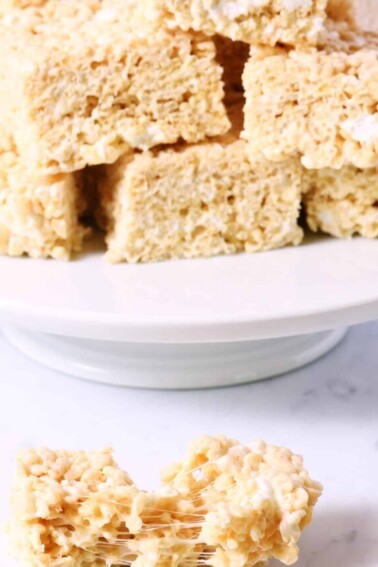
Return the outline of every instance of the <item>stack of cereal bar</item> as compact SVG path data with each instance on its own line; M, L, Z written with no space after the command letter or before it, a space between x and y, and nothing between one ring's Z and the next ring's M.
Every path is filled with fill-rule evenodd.
M351 0L251 0L0 0L0 254L68 258L80 250L84 237L89 237L88 218L104 230L109 261L141 262L267 250L301 242L304 233L298 221L303 204L309 227L338 236L362 235L376 237L378 231L378 36L360 30L362 8L356 9Z

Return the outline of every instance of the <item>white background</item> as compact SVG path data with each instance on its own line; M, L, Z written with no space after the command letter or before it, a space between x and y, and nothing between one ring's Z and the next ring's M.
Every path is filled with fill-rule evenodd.
M299 567L378 567L378 324L369 324L353 329L346 340L330 355L313 365L286 376L252 385L219 390L184 392L160 392L128 390L78 381L42 368L26 359L7 343L0 332L0 440L1 454L0 521L4 522L8 516L8 498L14 455L21 447L45 445L54 448L93 449L113 445L119 462L141 487L150 488L158 485L159 469L180 457L190 439L203 433L211 434L224 433L245 442L261 437L272 443L286 445L305 456L305 462L312 475L324 484L324 495L316 511L313 523L303 537ZM0 541L0 567L13 567L3 537Z

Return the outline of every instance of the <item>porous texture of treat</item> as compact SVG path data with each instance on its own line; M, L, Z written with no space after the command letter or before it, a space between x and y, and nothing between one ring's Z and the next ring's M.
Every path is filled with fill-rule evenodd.
M309 44L316 44L324 30L323 26L326 16L327 0L205 0L143 0L146 6L160 7L161 13L161 19L169 26L178 26L185 30L193 29L211 35L218 34L251 44L262 44L273 45L280 43L292 45Z
M79 216L85 205L83 201L81 190L81 173L67 174L44 175L25 167L14 149L9 148L5 150L0 150L0 254L6 254L12 256L28 255L32 257L51 257L57 259L69 259L72 253L80 250L83 238L86 232L79 222Z
M360 168L374 167L378 165L378 37L372 34L362 34L350 31L343 25L331 27L325 43L320 49L290 50L279 48L252 48L250 59L246 66L243 79L246 92L245 125L244 137L248 141L249 153L253 158L261 150L266 158L275 161L280 161L290 156L299 156L304 166L309 169L334 168L339 169L345 165L353 165Z
M321 492L321 486L309 478L301 459L286 449L270 446L262 442L245 447L222 436L217 438L204 437L192 444L182 462L170 467L163 475L164 484L160 490L149 493L140 491L116 465L109 451L91 453L41 450L27 450L19 456L13 492L13 518L9 529L17 554L23 565L30 567L73 567L129 565L133 567L190 567L210 565L218 567L263 565L272 556L289 565L296 561L298 554L297 543L303 529L311 520L312 511Z
M358 234L370 238L378 237L378 168L360 170L350 166L337 171L326 169L310 173L310 189L304 196L304 203L308 225L314 231L321 231L340 238L353 236Z
M212 567L265 565L267 560L273 557L290 566L298 560L298 541L302 531L311 522L313 509L321 493L321 485L311 479L303 466L303 459L284 448L268 445L261 440L245 446L223 436L201 438L192 443L182 461L163 471L162 479L182 497L200 494L203 501L202 505L206 513L200 537L215 550L208 563Z
M217 143L204 143L192 146L182 146L125 156L115 164L107 168L99 182L100 202L100 219L107 232L108 260L113 261L143 262L180 258L191 258L234 253L243 251L252 252L276 248L291 244L299 244L302 239L302 231L297 224L302 186L302 169L298 160L290 159L279 164L270 162L261 157L251 162L246 155L246 144L238 138L243 116L241 107L236 105L231 112L235 126L228 135L218 139Z
M134 26L132 2L126 18L124 3L104 1L49 0L43 7L12 11L0 24L0 126L13 134L19 153L26 162L49 172L78 170L87 165L113 162L131 148L146 149L161 143L175 143L179 138L195 143L207 137L221 135L229 129L229 123L223 103L222 69L215 60L216 54L213 40L200 34L158 29L149 24Z

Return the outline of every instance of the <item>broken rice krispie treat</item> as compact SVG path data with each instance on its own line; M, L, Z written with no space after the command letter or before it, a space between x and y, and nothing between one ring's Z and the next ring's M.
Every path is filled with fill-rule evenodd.
M200 537L214 552L207 564L217 567L236 565L245 566L264 565L272 557L281 560L286 566L295 563L298 558L298 541L303 530L311 521L313 509L321 493L321 485L310 478L303 466L303 459L284 448L268 445L261 440L245 446L224 436L214 437L202 437L191 444L182 461L163 471L162 479L182 497L200 494L206 511Z
M145 6L156 10L157 5L161 10L161 18L167 25L180 27L185 30L193 29L211 35L218 34L226 36L234 40L238 40L253 44L261 43L271 45L282 43L291 45L308 44L316 44L320 35L324 32L323 26L326 16L327 0L303 0L297 1L283 0L210 0L143 0Z
M243 118L241 103L233 108L234 128L229 134L212 143L204 143L192 146L181 145L143 153L127 154L115 164L107 167L99 182L100 218L107 232L108 260L113 261L143 262L177 258L189 258L233 253L243 251L251 252L271 249L301 242L303 234L298 222L302 184L302 169L298 160L290 159L278 164L259 157L251 162L246 155L246 143L238 138Z
M244 83L247 101L245 111L246 116L244 137L248 141L249 153L252 158L261 150L268 159L278 162L291 156L299 156L304 166L309 169L334 168L339 169L347 164L362 168L378 166L378 36L351 32L344 26L340 26L329 32L327 40L321 49L289 50L282 48L252 48L251 56L244 73Z
M146 149L161 143L174 143L180 138L190 142L197 142L207 137L221 135L230 128L223 102L222 71L216 60L214 41L199 34L151 29L148 24L133 31L132 13L125 17L124 4L102 1L50 0L44 7L15 10L0 22L0 89L1 93L0 126L13 135L20 156L29 166L51 172L74 171L93 164L113 162L131 148Z
M28 169L20 159L15 149L10 147L0 151L0 254L6 254L12 256L20 256L24 254L34 257L50 257L58 259L68 259L73 252L80 250L85 230L80 224L78 218L84 207L81 192L81 173L44 175Z
M358 234L365 237L374 238L378 237L378 168L361 170L347 165L339 171L328 169L310 172L310 189L304 196L307 221L310 227L314 232L319 230L337 237L348 237Z
M10 531L17 555L23 565L30 567L88 566L107 567L122 565L134 567L194 567L204 565L223 567L234 565L244 567L263 566L270 557L278 558L287 565L294 563L298 556L297 543L303 529L310 522L313 508L321 492L321 486L309 478L301 459L289 451L260 442L245 447L222 436L213 438L203 437L191 445L182 462L171 467L163 474L164 486L154 493L141 492L116 465L109 451L88 453L80 452L51 451L44 449L24 451L19 457L13 491L13 515Z

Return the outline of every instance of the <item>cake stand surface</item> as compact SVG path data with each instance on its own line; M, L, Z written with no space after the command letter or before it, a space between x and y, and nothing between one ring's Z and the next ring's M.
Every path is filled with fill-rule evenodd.
M103 261L101 248L96 244L79 259L70 263L22 259L0 258L0 320L10 341L34 360L69 375L119 385L154 388L192 388L222 386L262 379L283 373L308 363L325 354L341 340L347 326L378 318L378 242L361 239L345 241L320 238L307 241L303 246L259 254L143 265L109 265Z

